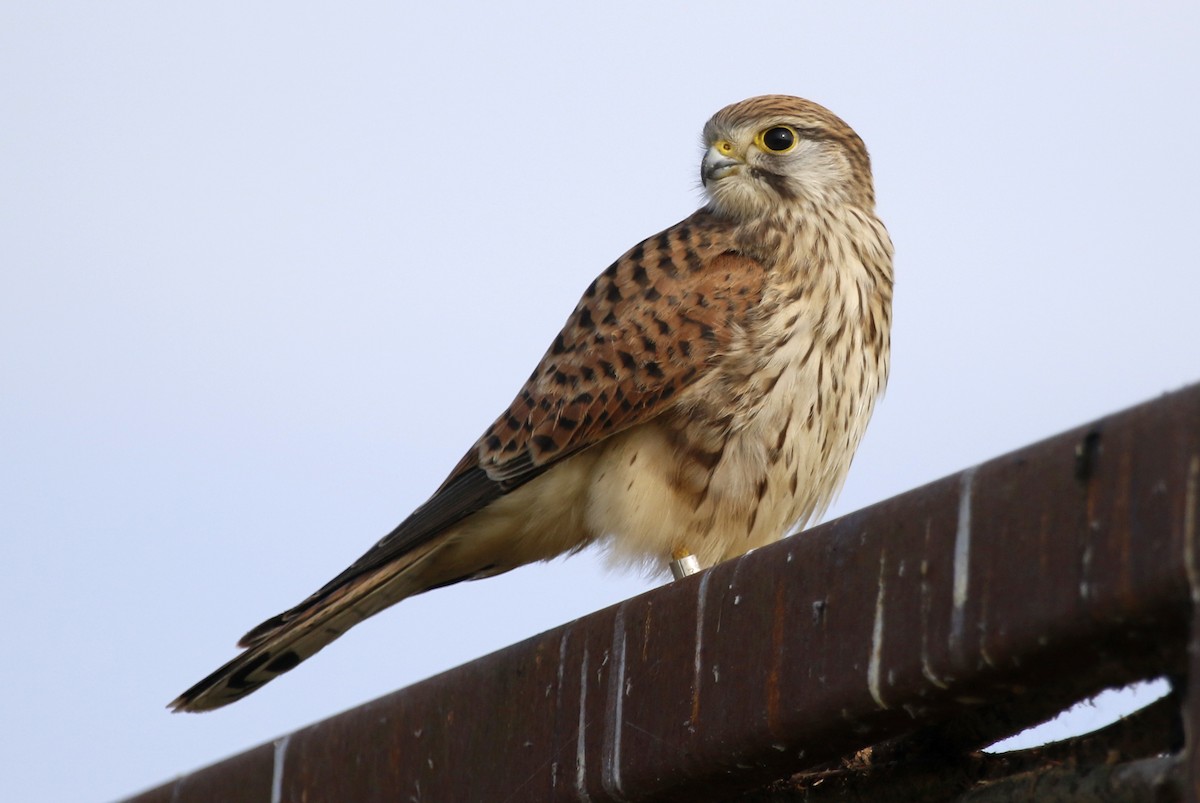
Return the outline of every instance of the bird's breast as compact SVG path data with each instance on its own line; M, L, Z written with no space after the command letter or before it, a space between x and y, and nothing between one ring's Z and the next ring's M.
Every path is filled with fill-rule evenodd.
M723 360L722 368L691 389L671 412L611 439L598 458L586 518L596 538L610 538L615 553L622 558L659 560L683 546L709 565L771 542L824 509L842 483L882 382L879 360L863 356L866 326L859 320L830 330L824 325L822 309L798 299L780 305L763 326Z

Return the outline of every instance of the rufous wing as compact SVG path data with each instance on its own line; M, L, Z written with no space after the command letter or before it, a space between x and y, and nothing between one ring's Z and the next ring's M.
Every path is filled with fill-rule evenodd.
M761 263L738 252L731 238L731 226L703 209L678 224L638 244L604 271L590 286L532 375L505 412L492 424L430 499L348 568L300 604L248 631L239 644L247 650L170 703L174 711L207 711L238 699L298 664L367 616L436 584L422 574L446 529L574 454L661 414L718 362L742 333L743 325L761 300L767 272Z

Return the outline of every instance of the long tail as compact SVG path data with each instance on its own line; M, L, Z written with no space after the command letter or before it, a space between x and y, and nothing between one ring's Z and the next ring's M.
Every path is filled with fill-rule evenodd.
M361 621L391 605L428 588L422 568L444 543L435 541L415 549L398 560L348 580L335 588L322 591L295 607L259 625L244 636L239 644L245 651L181 694L167 706L177 712L201 712L221 707L242 698L301 663Z

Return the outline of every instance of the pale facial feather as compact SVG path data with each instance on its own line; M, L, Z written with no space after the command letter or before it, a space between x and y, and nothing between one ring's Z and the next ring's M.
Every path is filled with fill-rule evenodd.
M735 145L735 155L744 165L723 176L705 181L704 190L719 213L742 220L766 216L781 205L802 202L825 206L852 202L857 194L855 176L844 148L837 140L808 138L798 124L783 120L772 120L731 130L715 129L706 133L706 147L723 138ZM764 151L753 141L760 131L782 123L798 128L799 141L793 150L783 155Z

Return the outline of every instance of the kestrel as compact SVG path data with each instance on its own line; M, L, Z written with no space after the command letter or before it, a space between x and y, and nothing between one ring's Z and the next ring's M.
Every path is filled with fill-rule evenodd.
M171 702L175 711L204 711L232 703L297 665L359 622L402 599L449 584L486 577L602 543L620 559L656 562L691 554L707 566L776 540L824 510L842 484L888 372L893 275L891 241L876 213L869 157L863 142L841 119L814 102L773 94L733 104L717 112L704 126L701 177L707 203L690 217L634 246L594 280L513 402L473 445L433 496L359 559L300 604L250 630L239 643L245 651Z

